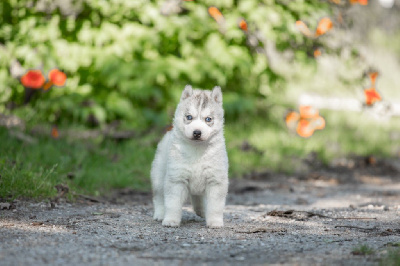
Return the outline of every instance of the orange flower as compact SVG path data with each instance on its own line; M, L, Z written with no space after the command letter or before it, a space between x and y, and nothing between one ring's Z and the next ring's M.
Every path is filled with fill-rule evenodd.
M286 125L289 127L287 128L293 129L295 128L300 118L300 115L296 112L292 111L287 114L285 119Z
M296 21L296 26L299 31L303 34L308 37L311 37L312 35L312 34L308 27L304 22L299 20L300 21Z
M330 18L326 17L327 18L323 18L319 21L315 34L313 35L307 25L302 21L296 21L296 26L298 30L306 36L309 37L313 37L315 38L320 36L324 34L331 29L332 29L333 25L333 23Z
M292 111L286 115L285 120L287 127L291 130L296 130L297 134L302 137L306 138L312 136L315 130L322 130L325 126L325 121L323 117L319 116L318 110L310 106L299 106L300 114L296 112Z
M54 69L50 71L48 75L49 79L51 82L53 84L57 86L64 86L66 81L67 77L65 73L57 69Z
M311 118L315 118L319 116L319 111L311 106L306 106L302 105L299 107L300 113L301 118L307 118L305 119Z
M296 129L296 132L302 137L306 138L312 136L313 132L314 134L314 129L309 121L305 119L300 119L300 120Z
M369 72L368 75L371 82L371 87L367 89L364 89L365 101L366 105L372 106L375 102L380 101L382 100L381 96L376 90L375 86L376 80L379 74L379 73L375 71L376 72Z
M24 87L34 89L40 89L43 85L45 82L45 78L40 70L28 70L21 78L21 82Z
M314 57L316 58L320 56L321 56L322 53L320 49L315 49L314 52Z
M350 0L351 5L352 4L356 4L359 3L361 5L367 5L368 4L368 0Z
M331 29L332 29L333 25L331 19L326 17L327 18L322 18L319 23L317 27L315 36L317 37L322 35L324 34Z
M381 100L381 97L379 93L372 87L373 88L365 89L364 92L366 99L366 104L368 105L372 105L376 102Z
M55 139L57 139L59 137L59 133L57 127L55 126L53 126L51 130L51 136Z
M218 8L214 7L209 7L208 10L208 12L213 19L214 19L219 23L221 23L224 19L222 14L219 10Z
M246 32L248 31L248 27L247 22L243 19L242 18L239 22L239 28L244 31Z
M312 127L315 129L321 130L325 128L325 121L323 117L319 116L317 117L311 121Z

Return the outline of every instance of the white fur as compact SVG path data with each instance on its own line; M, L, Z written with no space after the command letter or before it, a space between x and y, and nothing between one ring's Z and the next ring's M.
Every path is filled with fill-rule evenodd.
M154 209L154 219L162 222L163 226L177 227L181 224L182 206L190 193L194 211L201 217L205 217L207 226L211 228L219 228L223 226L223 211L228 188L228 160L223 132L224 114L222 106L222 96L221 89L217 87L210 91L193 90L190 86L186 86L176 110L172 130L166 133L158 145L155 158L152 164L151 175ZM201 136L200 140L193 140L193 130L201 130ZM205 117L212 117L212 123L205 122ZM193 118L190 122L186 118L189 113Z

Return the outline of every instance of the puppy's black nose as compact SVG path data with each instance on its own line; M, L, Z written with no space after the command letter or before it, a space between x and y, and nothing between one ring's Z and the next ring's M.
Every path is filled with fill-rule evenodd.
M201 135L201 131L200 130L197 130L193 131L193 137L196 139L200 139Z

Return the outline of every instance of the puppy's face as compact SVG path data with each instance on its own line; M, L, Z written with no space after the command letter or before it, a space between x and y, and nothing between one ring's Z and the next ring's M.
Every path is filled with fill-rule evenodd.
M207 141L212 136L223 129L224 112L222 106L222 95L220 87L216 87L211 91L193 90L191 86L186 86L182 94L181 99L176 111L174 121L174 126L188 139L195 142Z

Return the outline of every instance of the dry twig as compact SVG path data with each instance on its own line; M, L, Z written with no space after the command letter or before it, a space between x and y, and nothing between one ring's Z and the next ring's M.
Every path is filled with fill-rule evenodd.
M378 227L367 228L355 226L352 226L348 225L350 226L345 225L341 226L343 225L338 225L334 227L337 228L349 228L353 229L366 230L376 230L377 228Z
M320 214L307 211L298 211L294 210L280 211L274 210L268 213L265 215L282 217L289 218L295 218L296 214L305 214L307 218L315 216L322 218L335 219L346 219L367 220L371 220L371 219L375 220L378 218L374 217L336 217L328 216Z

